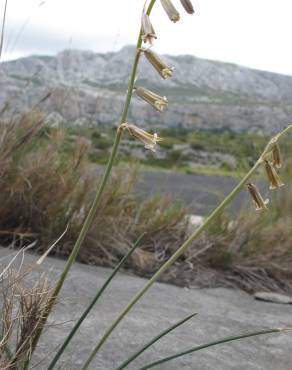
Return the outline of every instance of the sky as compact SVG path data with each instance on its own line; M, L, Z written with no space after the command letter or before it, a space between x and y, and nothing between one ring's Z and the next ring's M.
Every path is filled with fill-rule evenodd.
M234 63L257 69L292 75L292 51L291 47L292 25L292 0L192 0L196 12L192 17L184 11L179 0L172 0L181 15L181 20L175 24L170 21L162 8L159 0L157 0L151 19L158 38L154 46L156 52L176 55L183 54L190 54L198 57ZM2 60L12 59L33 54L52 55L69 48L91 50L97 52L117 51L125 45L135 44L140 24L141 10L145 0L8 0L7 15ZM1 15L3 13L5 0L0 0Z

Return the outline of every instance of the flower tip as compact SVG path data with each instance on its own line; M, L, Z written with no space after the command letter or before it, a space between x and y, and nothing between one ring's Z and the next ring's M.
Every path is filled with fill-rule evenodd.
M157 54L148 48L143 48L145 49L141 49L148 60L157 71L162 78L165 79L172 76L173 69L168 66L161 60Z
M287 332L290 331L288 332L292 331L292 326L290 326L288 327L280 328L276 329L280 332Z
M175 23L180 20L180 16L178 12L172 3L171 0L161 0L161 3L166 13L171 21Z
M130 135L136 138L141 141L144 145L145 148L150 150L155 153L155 148L158 142L163 140L155 133L153 135L138 127L132 124L124 123L119 127L122 129L126 129L129 131Z
M249 192L256 207L256 211L263 210L263 209L267 210L267 204L269 203L269 199L263 199L260 193L255 185L251 183L247 183L246 185Z
M188 14L194 14L194 9L191 1L189 0L181 0L181 3L184 8Z
M154 29L150 20L150 18L148 14L144 11L143 10L141 22L142 32L142 39L144 43L148 43L147 42L151 45L153 45L154 38L155 39L157 39L157 37Z
M278 188L284 185L284 184L281 180L277 172L273 166L269 161L265 159L264 161L265 165L265 168L268 179L270 183L270 190Z

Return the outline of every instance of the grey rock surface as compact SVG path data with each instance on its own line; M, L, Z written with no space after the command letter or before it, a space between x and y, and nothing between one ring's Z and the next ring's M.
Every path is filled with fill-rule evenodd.
M274 133L291 121L292 109L292 77L255 70L232 64L206 60L187 55L181 56L171 56L167 55L162 57L171 66L175 68L173 78L163 81L143 57L138 72L138 83L168 97L169 106L163 115L153 110L145 103L135 96L129 112L129 119L143 127L181 127L191 129L224 130L228 129L235 132L250 131ZM48 113L57 113L58 122L63 120L71 125L115 125L122 110L125 92L134 52L133 47L129 46L115 53L97 54L89 51L65 50L55 57L33 56L3 63L0 72L0 104L13 101L13 111L20 111L32 105L48 91L54 92L51 97L42 107Z
M257 292L254 294L254 298L258 300L269 302L277 303L282 304L292 304L292 297L285 295L273 292Z
M260 329L285 326L292 323L292 306L260 302L243 292L225 289L190 290L158 283L152 287L139 304L135 306L128 317L121 323L97 356L91 367L92 370L112 370L117 368L119 364L151 338L164 329L193 312L199 313L190 323L183 326L150 349L129 368L134 370L149 362L187 348L219 338ZM250 338L236 343L217 346L157 367L162 370L292 370L292 334L282 333ZM37 351L36 361L45 358L44 362L38 364L36 369L41 370L46 369L47 358L52 358L52 352L60 343L76 319L90 301L94 293L110 274L110 270L83 265L76 263L71 271L50 321L51 326L43 338ZM105 330L132 296L145 284L145 280L122 273L118 275L97 306L83 324L78 337L74 339L60 363L70 370L79 370L81 365ZM57 279L65 263L59 259L48 258L42 267L52 279ZM10 259L12 251L0 248L0 262L3 267ZM33 261L38 257L28 253L25 259L26 263ZM34 274L34 280L41 271Z

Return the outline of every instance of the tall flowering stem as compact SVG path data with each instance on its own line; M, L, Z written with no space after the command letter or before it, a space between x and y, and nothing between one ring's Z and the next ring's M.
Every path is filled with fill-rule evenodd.
M181 246L160 268L147 282L144 286L132 299L111 325L99 341L85 363L81 370L86 370L100 349L114 330L131 309L144 295L148 290L167 269L188 249L196 238L205 231L210 224L215 220L226 207L242 189L250 178L264 161L266 157L272 150L274 145L282 135L292 129L292 125L290 125L271 139L257 161L247 174L242 179L238 184L206 219L205 221Z
M59 293L63 285L69 271L77 256L86 236L92 225L100 203L100 200L111 173L112 169L118 150L123 130L118 128L115 138L110 157L105 170L103 177L97 190L96 195L88 214L84 222L77 240L69 257L53 292L49 307L35 336L32 345L32 352L35 349L47 319L55 303ZM128 113L133 91L140 55L140 51L142 44L142 30L141 28L137 43L136 52L131 72L125 103L120 123L127 122ZM147 13L149 16L156 1L157 0L151 0L147 9ZM29 364L27 363L24 370L28 369Z

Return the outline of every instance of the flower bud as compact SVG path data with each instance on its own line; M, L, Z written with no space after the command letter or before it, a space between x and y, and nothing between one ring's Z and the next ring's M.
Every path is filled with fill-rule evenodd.
M136 86L134 89L135 93L142 99L148 103L155 109L160 112L162 112L167 105L168 101L166 97L162 97L153 92L142 87L140 87Z
M176 22L180 20L180 16L178 12L172 3L171 0L161 0L161 3L170 20L175 23Z
M155 147L157 143L158 142L162 141L162 138L158 137L157 133L151 134L150 134L144 130L132 124L124 123L123 122L120 126L121 129L126 129L129 131L130 135L136 138L142 142L145 146L145 148L150 150L155 153Z
M265 168L268 179L270 182L270 189L275 189L280 187L284 185L284 184L281 180L275 169L270 163L269 161L265 160Z
M191 1L189 0L181 0L181 3L184 8L185 9L187 13L192 14L194 13L194 9Z
M268 209L266 205L269 203L269 199L264 200L258 190L255 185L251 183L247 183L246 185L249 192L252 198L254 203L256 206L256 210Z
M273 165L274 166L278 168L281 168L282 166L282 160L281 155L280 148L277 142L275 142L272 149Z
M151 50L149 49L142 49L142 52L143 50L145 56L147 59L157 71L163 79L165 79L172 76L172 74L173 70L164 63L158 56L158 55Z
M153 40L156 39L157 39L154 29L151 23L150 18L146 12L144 11L143 10L141 22L142 28L142 38L145 44L146 43L148 42L151 46L153 44Z

